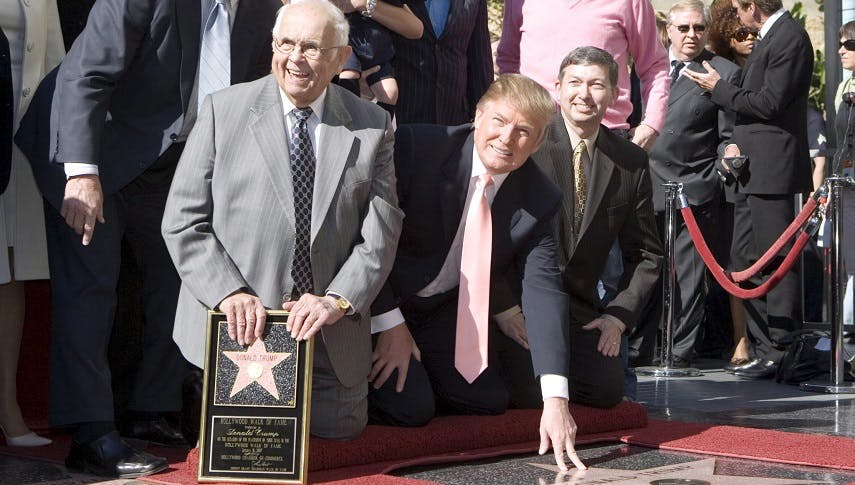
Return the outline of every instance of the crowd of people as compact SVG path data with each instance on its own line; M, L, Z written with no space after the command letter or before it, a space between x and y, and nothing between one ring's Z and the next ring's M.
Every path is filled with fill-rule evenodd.
M67 468L106 476L133 477L158 473L167 461L129 446L124 438L138 438L169 446L191 446L197 439L180 417L199 404L191 395L205 357L206 311L225 312L229 336L243 346L263 337L268 309L288 310L287 329L295 340L314 339L311 435L344 441L359 436L368 423L421 427L438 414L499 414L510 408L542 408L540 453L552 449L559 468L585 467L574 450L576 427L567 402L607 409L635 396L634 365L653 362L661 318L665 181L681 182L699 226L721 264L737 270L751 266L781 234L794 216L794 197L818 188L808 149L808 96L814 55L809 36L778 0L676 0L668 12L655 12L649 0L506 0L494 75L485 0L198 0L97 0L65 59L55 0L21 0L0 6L0 103L5 107L0 142L0 262L0 424L9 446L40 446L50 442L27 429L17 403L15 380L25 308L23 281L51 277L50 424L73 435ZM802 326L800 274L793 268L767 296L752 300L730 299L733 340L725 370L743 378L772 377L786 348L787 337ZM689 367L708 321L710 279L682 218L678 220L675 253L677 286L673 366ZM117 415L107 351L119 301L117 293L123 257L136 261L144 339L128 402ZM841 149L834 170L852 174L852 116L836 117ZM855 22L840 30L840 55L845 69L855 70ZM854 91L846 80L838 90L838 113L850 113ZM788 247L748 286L765 282Z

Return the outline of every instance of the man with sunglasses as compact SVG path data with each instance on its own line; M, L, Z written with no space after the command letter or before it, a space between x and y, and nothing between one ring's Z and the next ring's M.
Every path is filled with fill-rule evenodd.
M729 82L738 82L740 70L735 64L705 49L710 23L709 11L701 0L678 0L669 10L666 30L670 41L669 54L672 82L665 121L663 128L650 153L650 171L653 188L653 203L661 235L664 227L665 189L661 186L666 180L683 183L685 192L703 233L710 243L720 231L716 231L716 225L721 223L721 188L715 166L718 150L723 150L731 135L735 114L713 103L708 93L682 74L686 70L703 71L702 62L708 62ZM704 315L705 289L705 267L681 218L678 223L675 251L677 286L673 350L675 367L685 367L690 365L695 344ZM661 315L661 297L654 296L651 301L657 311L652 312L645 326L644 339L655 339ZM639 345L652 350L653 345Z
M725 157L747 155L747 169L743 168L737 177L732 260L736 269L747 268L776 241L794 217L793 195L811 190L811 170L807 136L806 108L813 66L813 48L806 32L783 7L781 0L732 0L742 25L759 31L758 40L744 67L742 79L737 85L721 80L718 71L708 62L703 63L707 73L691 71L685 74L710 93L712 101L737 113L731 143L724 148L723 168L735 175ZM766 297L745 302L751 339L754 346L754 359L743 365L731 366L728 370L738 376L748 378L765 378L773 376L784 351L781 341L788 333L802 326L799 272L794 266ZM775 261L752 283L757 284L775 269L789 248L785 248Z

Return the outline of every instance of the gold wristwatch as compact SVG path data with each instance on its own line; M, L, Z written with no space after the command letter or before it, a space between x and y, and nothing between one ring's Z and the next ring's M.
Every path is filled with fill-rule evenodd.
M351 306L348 300L340 296L331 294L331 296L335 299L336 307L340 310L345 314L347 314L351 308Z

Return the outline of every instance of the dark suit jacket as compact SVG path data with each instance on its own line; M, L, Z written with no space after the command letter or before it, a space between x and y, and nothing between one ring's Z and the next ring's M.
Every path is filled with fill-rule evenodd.
M572 223L574 204L571 142L562 118L559 113L548 128L547 140L532 158L550 180L555 180L564 191L564 202L558 214L556 226L559 245L559 261L563 276L565 288L570 297L571 325L585 324L605 313L615 316L630 329L636 324L658 278L662 255L662 246L656 227L652 206L647 154L639 147L610 131L601 124L592 159L592 169L588 179L588 191L586 207L579 234L574 233ZM624 271L619 283L618 295L604 308L597 293L597 283L603 270L609 252L616 239L619 244L623 257Z
M438 39L434 31L424 2L414 2L410 4L412 11L424 23L424 33L421 39L411 40L392 34L396 55L393 61L396 78L400 88L396 111L397 123L432 123L448 125L456 125L469 122L473 119L476 104L493 79L493 63L487 20L486 0L452 0L446 26Z
M556 246L553 236L552 219L561 203L561 191L530 161L509 174L497 193L491 207L493 234L491 273L491 314L510 307L517 302L503 278L512 266L522 276L522 302L535 372L539 375L545 373L568 376L567 299L555 261ZM431 125L402 125L396 133L395 160L400 208L406 213L394 266L386 284L372 307L372 314L387 312L410 299L438 275L450 249L462 216L471 175L473 140L472 125L449 127Z
M0 28L0 195L4 192L8 184L11 170L12 141L14 117L13 100L13 90L11 72L11 62L8 39Z
M736 114L713 103L710 94L685 76L680 76L671 88L668 100L668 109L663 127L650 152L650 172L652 180L654 211L665 210L663 183L667 181L683 182L684 191L691 205L698 205L711 201L720 190L719 177L714 167L719 151L730 140ZM702 62L708 61L726 82L737 83L741 72L737 65L704 49L698 57L685 68L703 72Z
M58 209L65 185L65 175L61 164L67 162L97 163L105 196L116 192L151 166L176 140L182 128L184 112L188 107L199 61L201 12L199 1L152 0L112 0L95 2L85 29L75 42L59 69L55 91L40 88L41 99L34 99L29 120L22 120L19 143L30 160L40 191ZM272 54L269 44L276 11L282 4L277 0L239 3L231 36L232 83L254 80L269 73ZM38 117L47 115L45 110L53 116L49 160L39 153L42 140L36 140L30 130Z
M813 49L808 35L788 12L773 24L763 39L757 42L743 69L742 80L738 86L725 82L718 82L712 92L712 101L737 113L732 140L749 159L749 176L741 178L739 191L748 194L789 194L811 190L811 163L808 152L806 117L807 100L813 68Z

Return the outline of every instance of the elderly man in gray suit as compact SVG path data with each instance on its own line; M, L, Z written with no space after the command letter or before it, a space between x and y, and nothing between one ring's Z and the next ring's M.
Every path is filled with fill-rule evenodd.
M168 198L162 233L182 281L173 336L187 359L198 366L203 366L206 310L215 307L226 313L229 335L243 346L262 336L267 307L290 310L287 327L298 341L316 336L313 372L311 434L329 439L352 439L361 433L367 421L367 377L371 366L370 307L392 267L403 217L396 200L392 128L386 111L330 83L352 51L347 45L348 25L342 13L326 0L306 0L284 6L278 13L273 38L273 74L251 83L226 88L206 100L180 161Z

